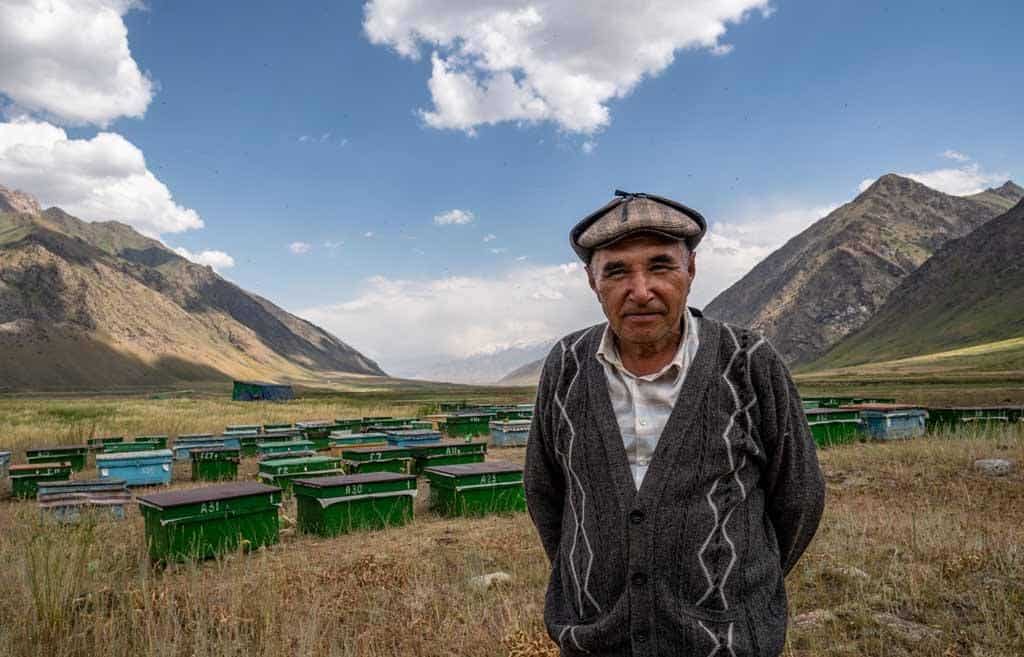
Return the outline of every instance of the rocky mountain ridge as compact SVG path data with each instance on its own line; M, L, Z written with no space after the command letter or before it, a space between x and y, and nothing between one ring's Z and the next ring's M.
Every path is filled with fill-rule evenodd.
M1012 183L983 193L983 199L947 195L903 176L889 174L879 178L861 194L803 231L755 266L746 276L716 297L704 310L708 316L763 331L789 363L807 362L821 355L831 346L866 323L903 279L916 269L947 241L964 236L1020 201L1022 190Z
M861 328L838 343L821 358L809 365L814 369L854 365L881 360L888 360L1016 338L1024 335L1024 263L1020 256L1020 246L1024 241L1024 200L1009 211L986 223L966 236L946 243L920 267L902 280L875 315Z
M313 382L336 374L385 375L378 365L333 335L222 278L210 268L187 261L160 243L116 222L84 222L55 207L40 211L32 197L0 187L0 318L0 387L15 389L90 388L169 384L181 381L262 378Z

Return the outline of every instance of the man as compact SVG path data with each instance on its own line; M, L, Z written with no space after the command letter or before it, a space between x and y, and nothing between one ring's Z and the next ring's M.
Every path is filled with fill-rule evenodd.
M566 656L777 656L783 648L787 615L783 577L792 569L815 533L823 509L824 483L799 395L783 362L773 348L757 334L703 317L685 304L695 272L694 250L706 230L705 218L690 208L660 196L616 192L616 198L572 228L570 244L587 266L588 279L609 322L563 337L545 361L527 450L525 480L528 507L552 566L544 613L547 630Z

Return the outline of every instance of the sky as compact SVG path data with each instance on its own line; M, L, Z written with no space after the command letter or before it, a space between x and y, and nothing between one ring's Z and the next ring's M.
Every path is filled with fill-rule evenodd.
M101 0L0 0L0 181L89 221L121 220L240 285L331 331L396 374L414 374L426 359L451 360L542 344L602 318L566 236L575 222L609 200L615 188L666 195L698 209L709 219L710 231L699 249L691 304L700 308L784 242L888 172L907 174L946 193L968 194L1024 176L1021 65L1024 48L1015 30L1024 18L1021 2L956 3L753 0L621 0L612 4L540 0L348 0L281 3Z

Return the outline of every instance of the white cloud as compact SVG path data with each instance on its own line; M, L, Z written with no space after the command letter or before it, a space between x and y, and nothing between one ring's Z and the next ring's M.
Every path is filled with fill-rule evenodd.
M373 238L375 234L373 231L367 231L362 235L366 238Z
M899 173L899 175L912 179L934 189L951 195L960 196L970 195L983 191L989 187L996 186L1010 178L1009 174L1005 172L991 172L984 170L976 161L956 168L944 168L927 171ZM862 180L858 189L862 192L875 183L875 178Z
M969 156L954 150L948 149L942 153L942 157L956 161L961 162L966 162L972 160Z
M597 145L595 141L591 140L587 140L582 143L581 149L583 153L589 155L595 150Z
M494 277L451 277L422 281L395 279L378 276L364 281L361 290L349 301L302 310L301 315L339 335L371 357L383 361L384 368L430 355L456 358L497 352L508 348L530 346L547 341L601 320L601 310L588 286L584 269L578 262L564 265L518 268ZM368 311L381 320L379 324L365 321ZM378 326L387 324L389 331L381 332Z
M0 182L7 186L23 190L37 197L43 206L55 205L86 221L116 220L128 224L150 237L204 227L196 211L175 203L168 188L149 171L142 152L118 133L101 132L89 139L70 139L64 130L48 123L19 118L0 124Z
M507 252L509 250L506 248L490 248L489 251L493 254L502 254Z
M489 233L482 238L482 241L486 243L494 240L497 239L497 236Z
M328 240L323 242L324 247L330 250L335 250L339 248L344 245L344 241L332 241Z
M225 252L217 250L205 250L194 254L183 247L178 247L173 249L175 253L186 259L198 264L211 267L218 272L234 267L235 263L234 258Z
M300 241L296 241L289 244L288 248L291 253L296 255L300 255L309 253L312 249L312 245L308 243Z
M722 56L732 48L721 41L729 25L741 22L756 8L767 18L772 10L768 0L702 0L698 2L623 0L616 2L560 2L553 0L418 0L369 0L365 6L364 30L372 43L389 46L406 58L419 59L422 48L431 51L431 76L428 83L434 107L419 111L425 123L435 128L462 130L472 135L478 126L506 122L552 121L566 131L592 134L610 123L608 102L628 95L645 77L655 77L671 65L678 50L703 49Z
M36 113L73 125L96 124L104 127L118 117L142 117L155 92L153 82L141 72L129 49L126 27L122 17L140 4L131 0L8 0L0 4L0 90L18 110Z
M471 223L476 218L471 211L459 209L453 209L446 212L435 215L432 219L436 225L462 225Z
M588 285L583 264L576 262L559 265L527 264L528 255L515 257L512 269L487 277L456 276L422 281L374 277L366 280L351 299L302 311L301 315L344 337L388 369L398 370L427 358L462 358L544 343L604 319L601 310ZM752 267L794 236L837 207L762 199L740 205L726 221L714 223L697 250L696 277L687 303L699 308L748 273ZM370 310L393 330L383 336L364 320Z

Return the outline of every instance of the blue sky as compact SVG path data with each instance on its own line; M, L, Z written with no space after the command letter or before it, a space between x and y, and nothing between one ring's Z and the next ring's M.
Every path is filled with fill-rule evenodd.
M451 0L260 3L102 0L92 7L14 0L0 2L0 65L0 184L21 188L90 220L121 219L215 267L231 280L325 326L395 371L414 374L413 361L460 357L542 342L600 317L566 241L571 223L606 201L615 187L666 194L702 210L711 221L713 237L700 254L693 302L701 306L781 243L857 193L861 182L890 171L912 174L953 194L1023 178L1020 66L1024 52L1014 28L1024 19L1021 3L860 2L731 0L665 3L623 1L617 10L570 9L579 3ZM467 222L438 224L447 215Z

